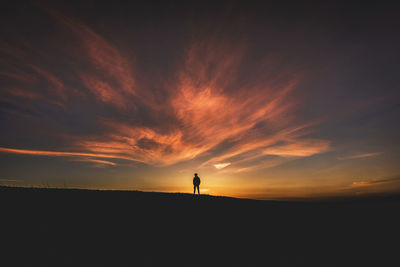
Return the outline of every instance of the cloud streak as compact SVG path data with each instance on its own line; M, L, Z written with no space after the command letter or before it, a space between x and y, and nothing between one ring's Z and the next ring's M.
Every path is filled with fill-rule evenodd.
M118 108L133 108L136 106L129 99L136 94L136 84L132 72L132 66L121 54L119 50L90 28L83 24L77 21L62 15L55 11L50 9L46 9L51 16L72 32L82 45L83 51L87 56L88 60L86 63L91 67L91 71L82 71L78 74L82 82L85 86L96 98L100 102L111 104Z
M344 157L340 157L337 159L342 160L356 159L367 158L374 157L382 154L382 152L374 152L370 153L363 153L350 156Z
M120 159L132 161L140 161L139 159L135 159L135 158L122 155L111 154L107 154L78 152L68 152L50 151L38 150L16 149L10 148L0 147L0 152L7 153L15 154L34 155L39 156L62 157L76 157L103 158ZM89 160L96 162L96 160L92 159ZM102 163L106 163L104 162L102 161Z
M91 158L76 158L78 159L74 159L73 161L84 162L90 162L102 165L107 165L114 166L118 165L115 163L110 161L102 160Z
M228 162L229 163L222 163L214 164L214 167L219 170L220 169L222 169L232 164Z
M400 177L394 177L390 178L385 178L375 179L367 181L357 181L352 183L351 186L352 188L365 187L375 186L385 184L397 183L400 182Z

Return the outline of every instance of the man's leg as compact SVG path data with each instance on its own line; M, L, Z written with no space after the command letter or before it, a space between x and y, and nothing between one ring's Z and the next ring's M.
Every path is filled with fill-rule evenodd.
M194 186L194 195L196 191L196 186Z
M199 186L197 186L198 193L200 196Z

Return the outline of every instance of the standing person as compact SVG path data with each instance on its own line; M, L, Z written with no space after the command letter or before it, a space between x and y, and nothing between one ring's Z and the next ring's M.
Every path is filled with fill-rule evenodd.
M196 187L199 195L200 195L199 187L200 183L200 178L199 178L197 173L195 173L194 176L193 180L194 190L194 195L196 191Z

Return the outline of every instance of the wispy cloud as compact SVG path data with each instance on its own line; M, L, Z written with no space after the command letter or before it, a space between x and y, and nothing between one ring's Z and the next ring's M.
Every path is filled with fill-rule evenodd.
M78 158L86 157L93 158L91 157L98 158L105 158L120 159L132 161L141 161L138 159L136 159L132 157L122 155L110 154L93 153L69 152L51 151L37 150L17 149L0 147L0 152L7 153L17 154L34 155L40 156L61 157L80 157ZM93 161L95 160L90 160Z
M90 162L99 164L103 165L107 165L114 166L118 164L115 163L110 161L102 160L91 158L76 158L78 159L73 159L73 161L84 162Z
M65 32L74 37L79 44L70 54L67 65L72 75L59 75L52 69L36 62L29 62L13 71L2 74L15 89L7 92L7 97L24 98L31 103L41 104L52 101L67 106L73 100L72 110L87 105L94 109L108 111L87 119L74 116L73 121L78 125L93 125L84 135L69 133L52 133L59 136L65 136L65 148L54 151L0 148L0 152L44 156L60 156L111 165L116 163L99 159L118 159L141 162L156 166L164 166L194 159L198 160L200 167L214 167L219 171L232 171L241 172L278 165L286 160L323 153L329 150L330 141L309 138L308 134L315 129L316 122L299 122L295 115L300 101L292 95L301 81L301 74L292 67L277 67L270 59L260 58L258 62L246 64L248 50L245 42L233 42L224 40L223 34L197 39L188 44L182 55L182 63L174 65L173 72L177 78L160 77L159 89L154 89L152 85L136 81L137 67L116 45L82 22L67 17L51 9L46 9L49 15L61 25ZM20 58L21 51L7 49L8 53ZM153 96L159 91L163 96L163 101L157 102ZM42 83L53 89L52 93L41 88ZM76 97L78 90L83 97ZM68 115L69 109L61 111Z
M228 162L229 163L222 163L214 164L214 167L217 169L222 169L232 164Z
M54 92L64 100L65 100L66 96L66 92L65 91L66 89L62 81L53 74L39 67L34 65L30 65L31 68L40 75L49 83L51 87L49 88L50 92Z
M337 158L340 160L356 159L367 158L374 157L382 154L384 152L374 152L370 153L365 153L357 154L349 156L341 157Z
M112 104L116 107L121 108L135 108L134 103L130 102L128 97L136 94L135 88L136 84L132 72L132 66L122 55L118 49L90 28L83 24L73 19L67 17L53 10L46 9L53 18L75 34L81 43L88 60L87 63L92 66L91 70L82 71L78 74L81 78L83 83L89 90L99 101Z
M359 187L374 186L384 184L396 183L400 182L400 177L392 177L390 178L380 178L371 180L357 181L353 182L351 185L351 187Z
M324 152L328 150L330 146L330 141L322 140L296 140L295 142L284 145L270 147L263 150L263 154L270 155L276 155L286 157L305 157Z

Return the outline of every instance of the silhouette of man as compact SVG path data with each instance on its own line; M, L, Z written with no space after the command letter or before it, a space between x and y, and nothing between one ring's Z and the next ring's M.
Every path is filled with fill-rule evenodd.
M199 188L200 182L200 178L199 178L197 173L195 173L194 176L193 180L194 190L194 195L196 191L196 187L199 195L200 195Z

